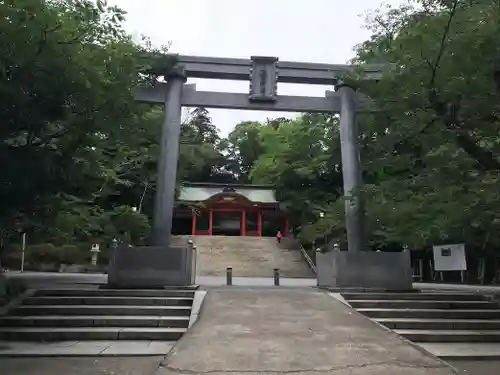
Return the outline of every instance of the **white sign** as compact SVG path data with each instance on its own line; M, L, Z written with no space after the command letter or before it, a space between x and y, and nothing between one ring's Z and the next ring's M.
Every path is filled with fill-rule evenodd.
M453 244L449 245L433 246L434 264L434 271L463 271L467 270L466 256L465 251L465 244Z

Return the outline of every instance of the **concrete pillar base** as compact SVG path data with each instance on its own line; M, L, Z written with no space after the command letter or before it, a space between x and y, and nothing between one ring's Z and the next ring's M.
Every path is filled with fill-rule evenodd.
M316 259L318 286L330 288L360 288L372 290L377 289L395 291L412 290L412 271L410 255L409 251L393 253L385 252L367 252L331 251L326 253L316 253Z
M187 247L176 247L172 246L166 247L159 246L145 247L131 247L123 246L115 249L110 261L108 273L108 286L115 288L142 288L146 289L151 288L161 288L167 286L185 286L193 284L192 270L193 252L191 248Z

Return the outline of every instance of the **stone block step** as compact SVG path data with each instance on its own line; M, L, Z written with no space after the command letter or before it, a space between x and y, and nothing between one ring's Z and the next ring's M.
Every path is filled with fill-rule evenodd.
M95 305L91 306L85 305L52 305L48 306L32 305L22 305L13 309L10 313L12 315L21 315L25 316L30 315L114 315L130 315L165 316L189 316L191 311L191 306L134 306L112 305Z
M45 296L46 297L90 297L94 296L107 297L179 297L194 298L195 290L160 289L149 289L145 290L141 289L67 289L40 289L35 292L34 296L39 297Z
M435 319L403 318L376 318L374 320L390 329L406 329L429 330L500 330L500 320L490 319Z
M495 302L491 301L464 301L456 300L458 301L416 300L350 300L349 304L356 309L361 308L381 308L404 309L499 309L499 305Z
M453 292L449 293L427 292L394 293L357 292L347 292L342 294L343 298L348 301L355 300L416 300L435 301L433 300L442 301L483 301L487 299L483 296L478 294L466 293L459 293Z
M473 310L455 310L433 309L385 309L381 308L373 309L366 309L362 308L356 310L361 313L366 315L371 318L415 318L460 319L500 319L500 310L489 309Z
M420 343L419 345L432 354L443 359L452 359L475 360L496 360L500 359L500 343L472 343Z
M23 305L118 305L141 306L146 306L150 305L159 306L169 306L173 305L180 306L191 306L193 302L193 298L187 297L140 297L118 296L39 296L35 297L30 297L23 300Z
M139 316L113 315L99 315L95 316L91 315L77 315L69 316L43 315L41 316L6 316L0 317L0 327L94 327L159 327L182 328L187 328L189 323L189 316L149 316L145 315Z
M480 330L482 331L474 330L401 330L399 329L394 331L404 337L414 342L458 342L500 342L500 330L496 331Z
M177 340L186 332L185 328L122 328L116 327L96 328L92 327L78 328L67 327L49 328L32 327L26 328L18 328L0 327L0 339L4 340L21 341L70 341L93 340L155 340L170 341Z

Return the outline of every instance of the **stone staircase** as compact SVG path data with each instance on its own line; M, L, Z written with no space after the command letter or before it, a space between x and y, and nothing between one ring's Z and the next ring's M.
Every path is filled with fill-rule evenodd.
M472 294L453 292L377 293L365 292L361 293L342 293L343 298L356 310L411 341L416 343L440 357L482 357L481 353L490 357L494 354L500 356L500 307L497 302L479 294Z
M23 300L21 304L13 308L4 316L0 316L0 340L27 341L139 340L151 340L174 341L179 339L186 331L188 327L195 290L190 288L182 289L140 290L80 289L48 289L38 290Z
M175 236L172 240L172 244L185 242L188 238L192 238L198 249L197 274L201 276L225 276L227 267L233 267L233 277L273 277L273 268L280 268L280 277L299 278L315 277L302 257L299 250L286 248L277 244L275 238L255 237L197 236L188 237L182 236Z

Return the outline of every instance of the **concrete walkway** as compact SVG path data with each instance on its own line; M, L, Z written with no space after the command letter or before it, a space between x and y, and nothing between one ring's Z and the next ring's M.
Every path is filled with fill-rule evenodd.
M169 353L156 375L190 374L257 373L267 374L276 373L359 375L448 375L455 374L454 370L424 351L382 328L325 293L310 290L231 288L219 288L209 291L201 311L200 319Z

